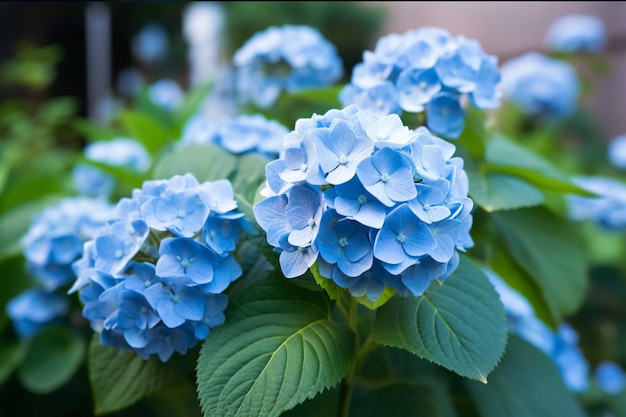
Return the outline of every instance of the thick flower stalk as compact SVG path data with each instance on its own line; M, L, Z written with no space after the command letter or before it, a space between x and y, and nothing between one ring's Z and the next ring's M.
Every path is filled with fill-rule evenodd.
M237 91L243 102L251 102L262 108L267 108L274 104L282 92L286 91L290 92L305 89L331 85L343 75L342 59L338 56L335 46L327 40L314 27L287 25L279 27L271 27L252 36L235 54L233 58L236 74Z
M576 110L581 88L576 71L573 66L564 61L554 59L538 53L531 52L505 62L501 68L502 78L501 87L504 99L513 104L525 114L545 118L556 118L570 115Z
M380 38L374 50L363 52L363 62L354 67L350 84L345 87L340 96L343 105L355 104L360 107L384 114L408 112L415 113L426 111L427 127L435 133L451 138L458 138L464 127L464 102L468 100L474 106L480 109L491 109L499 107L500 103L496 86L500 79L496 56L485 54L479 42L461 36L453 37L443 29L426 27L400 34L391 34Z
M71 264L82 256L84 242L92 238L113 213L113 207L101 200L78 197L62 199L58 204L48 208L35 218L22 241L23 251L28 271L38 284L17 296L7 303L7 313L12 320L16 331L20 337L31 337L40 329L56 321L65 315L69 308L67 296L63 293L62 288L71 283L74 277Z
M421 295L433 280L447 278L455 269L459 260L457 250L464 250L474 245L469 233L471 227L473 202L467 197L468 183L461 158L453 157L455 146L432 135L424 126L414 131L407 128L396 114L384 116L350 106L342 110L332 110L323 115L297 121L295 130L284 139L284 156L266 165L267 187L264 191L268 197L254 205L254 213L259 224L267 233L267 241L280 251L279 261L285 277L299 277L315 264L323 277L330 279L356 296L366 295L370 300L377 300L387 286L403 294Z
M230 283L241 275L242 271L232 254L239 240L239 223L244 214L238 212L231 184L226 180L200 183L190 174L165 180L146 181L141 189L135 189L131 198L124 198L116 205L116 216L91 240L86 243L84 256L73 265L78 278L69 292L80 291L80 298L84 304L83 315L91 321L92 328L100 334L101 344L134 351L145 359L154 353L165 363L175 351L183 354L209 334L211 328L225 322L223 312L227 304L227 296L222 293Z

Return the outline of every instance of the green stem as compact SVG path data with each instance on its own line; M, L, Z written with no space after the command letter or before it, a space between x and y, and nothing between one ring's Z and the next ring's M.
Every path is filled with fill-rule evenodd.
M356 355L350 367L346 376L341 384L340 392L339 417L348 417L349 413L353 390L356 379L361 366L367 357L369 353L377 347L377 343L370 339L369 334L362 342L358 337L358 331L357 327L358 321L358 302L353 298L349 296L349 302L347 318L347 322L350 327L357 335ZM344 305L340 310L346 311Z

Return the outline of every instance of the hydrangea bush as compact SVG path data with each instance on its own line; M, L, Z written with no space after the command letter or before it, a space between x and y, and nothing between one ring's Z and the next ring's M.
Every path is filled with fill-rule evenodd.
M76 124L91 143L46 184L62 198L49 201L15 191L29 182L12 182L0 202L0 222L8 237L0 239L4 309L0 318L0 415L39 415L42 406L50 415L570 417L623 415L625 355L617 337L624 328L624 186L618 137L609 148L593 128L575 130L584 121L583 92L575 59L582 46L565 53L530 52L500 65L476 40L452 35L443 28L417 28L402 34L383 35L340 85L343 65L334 45L311 26L274 26L255 34L232 55L233 72L225 80L235 81L230 90L219 83L185 90L165 79L138 93L108 126ZM11 395L48 395L16 406ZM57 397L65 405L58 410L46 402ZM581 132L595 132L590 144Z

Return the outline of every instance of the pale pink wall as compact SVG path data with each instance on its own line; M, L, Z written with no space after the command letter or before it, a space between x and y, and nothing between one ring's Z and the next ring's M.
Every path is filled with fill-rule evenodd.
M596 90L585 103L595 114L603 129L600 140L608 140L619 134L626 133L626 46L623 42L626 38L626 2L447 2L392 2L375 1L362 4L386 8L388 12L388 19L380 34L399 33L425 26L434 26L446 29L453 35L460 35L479 40L486 52L499 56L501 62L525 52L533 50L543 51L543 39L549 25L557 18L563 15L573 13L594 14L605 21L609 37L614 41L621 38L621 49L612 50L607 54L613 69L611 74L605 78L597 81Z

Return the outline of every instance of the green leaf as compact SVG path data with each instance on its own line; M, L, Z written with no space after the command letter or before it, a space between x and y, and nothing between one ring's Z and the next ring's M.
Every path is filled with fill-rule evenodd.
M458 138L458 142L464 146L473 157L483 157L485 150L485 141L488 136L488 133L485 126L485 116L484 112L477 109L472 106L467 109L467 114L465 118L465 127L462 133Z
M151 155L155 155L168 143L173 140L178 139L177 137L171 137L171 133L167 127L143 112L131 110L123 110L119 116L124 127L133 138L138 140L148 151Z
M436 412L430 415L442 417L457 417L450 394L448 379L451 374L445 371L440 367L420 358L405 350L384 346L380 346L370 354L361 367L359 378L364 387L382 387L398 383L403 383L412 387L429 391L428 396L434 403ZM358 404L362 401L359 397L353 404L358 408Z
M439 404L436 397L428 385L412 384L405 382L397 382L381 388L373 390L352 402L353 409L351 409L350 417L377 417L381 416L394 417L428 417L449 415L444 413L442 408L448 406L444 404Z
M197 377L199 398L205 416L252 416L257 417L276 416L338 383L344 378L355 355L355 335L350 329L331 320L331 304L323 293L307 291L291 284L280 274L275 273L248 288L227 313L227 324L214 329L203 345L197 368Z
M462 257L458 268L441 286L433 286L420 297L394 298L378 310L373 333L374 339L383 345L399 347L444 367L462 376L483 381L498 362L506 344L506 322L504 310L497 293L485 275L466 258Z
M570 229L571 225L541 207L511 211L496 212L491 215L509 253L519 267L534 279L535 283L539 286L556 322L560 322L563 316L575 312L583 300L587 286L586 272L587 266L582 252L578 246L574 232Z
M582 195L594 195L572 183L559 169L539 155L517 144L501 135L494 135L487 145L485 156L486 162L485 167L488 171L509 174L522 178L532 184L545 191L553 191L565 193L574 193Z
M31 277L27 271L24 262L23 256L16 256L14 257L0 260L0 288L3 288L0 292L0 306L6 306L11 299L32 285L32 281ZM6 327L11 321L6 311L6 308L0 308L0 331Z
M0 386L10 377L24 359L28 351L28 344L24 342L13 341L8 343L4 342L0 347Z
M391 288L385 288L380 296L377 300L373 301L369 299L366 295L356 296L355 299L358 303L363 305L371 310L375 310L383 305L387 302L396 294L396 290Z
M0 260L21 254L22 250L21 239L27 232L30 227L34 217L40 214L48 206L58 201L57 197L51 197L22 204L0 215L0 229L3 233L0 233Z
M265 175L265 167L269 161L268 159L260 155L250 154L238 158L237 165L237 171L232 180L232 184L236 194L242 197L247 201L253 203L258 187L263 184L266 178Z
M237 158L221 148L213 145L192 145L182 149L166 154L156 162L152 176L156 179L167 179L175 175L183 175L187 173L193 174L199 182L213 181L230 177L237 169Z
M71 379L82 363L85 355L86 347L85 341L79 336L62 327L51 327L43 330L33 337L27 354L18 370L18 375L21 382L26 388L33 392L42 394L51 392L59 388Z
M107 414L128 407L144 397L156 391L166 383L174 381L191 368L186 363L189 359L175 355L167 363L163 363L154 355L148 360L143 359L135 353L130 351L125 351L101 345L98 334L94 334L89 347L88 362L89 379L91 384L94 401L95 414Z
M512 209L531 206L540 204L544 201L544 197L541 191L527 182L519 178L504 174L491 173L483 174L473 171L467 170L470 187L470 195L472 199L484 209L489 212Z
M184 125L190 117L192 117L198 110L207 97L213 86L211 83L200 85L190 90L186 95L183 104L174 112L174 120L180 125Z
M471 381L466 381L466 386L474 404L482 417L526 417L530 416L553 417L585 417L584 413L576 401L575 397L566 387L558 370L550 358L533 346L512 335L505 355L501 363L492 373L488 384L482 384Z
M92 141L111 140L122 136L120 133L107 127L105 127L92 123L85 119L77 118L71 124L72 128L78 132L81 135L87 138Z
M501 242L496 242L497 247L494 255L490 263L491 269L495 272L511 287L519 292L529 301L532 306L536 316L543 322L554 328L558 326L557 318L553 316L552 312L543 295L541 287L519 266L515 262L507 252L502 249Z
M345 289L341 288L335 284L335 282L331 279L326 278L320 275L317 263L315 263L311 266L310 270L316 282L320 287L324 289L331 299L337 301L341 300L346 294Z

